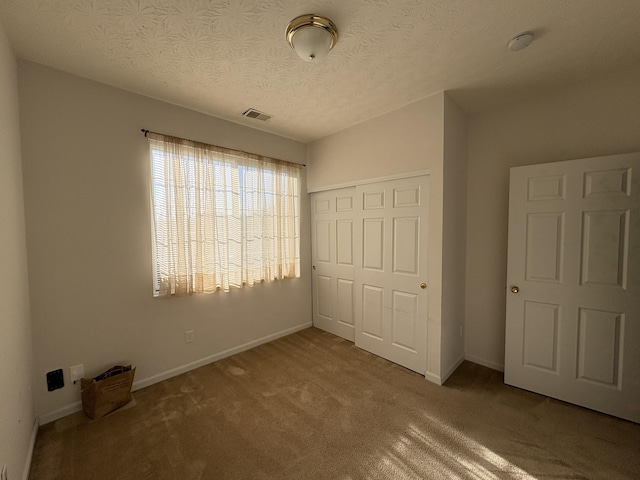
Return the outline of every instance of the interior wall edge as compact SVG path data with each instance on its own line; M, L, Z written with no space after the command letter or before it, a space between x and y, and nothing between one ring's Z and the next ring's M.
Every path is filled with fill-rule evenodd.
M9 478L18 479L29 462L28 458L32 439L32 425L36 416L33 395L35 384L33 374L32 315L30 307L30 281L28 269L23 173L24 157L21 147L20 113L18 96L19 86L16 56L0 19L0 265L2 269L0 280L0 388L0 467L6 466Z
M427 371L424 376L426 380L437 385L442 385L443 381L441 376L431 372Z
M441 375L441 384L444 384L447 380L462 363L465 359L465 355L461 354L449 367L444 370L444 374Z
M34 420L31 435L29 447L27 454L23 471L23 480L28 480L29 478L33 456L34 451L37 438L38 431L40 426L40 419L36 416Z

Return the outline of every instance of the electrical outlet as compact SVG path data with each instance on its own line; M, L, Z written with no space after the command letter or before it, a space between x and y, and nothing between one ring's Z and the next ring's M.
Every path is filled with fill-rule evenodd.
M58 369L49 372L48 371L46 375L47 387L48 391L52 391L64 387L64 378L62 369Z
M78 364L80 365L72 366L69 368L70 372L70 378L71 380L74 384L79 380L84 377L84 369L83 364Z
M192 343L194 340L194 331L192 330L188 330L190 331L185 331L185 342L188 343Z
M6 464L4 465L3 465L2 469L0 472L0 480L8 480L7 468Z

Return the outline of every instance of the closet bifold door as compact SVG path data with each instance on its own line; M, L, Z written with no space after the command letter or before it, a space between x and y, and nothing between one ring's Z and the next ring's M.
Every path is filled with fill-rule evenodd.
M355 317L354 298L355 259L354 238L355 187L311 193L312 252L313 322L314 326L354 342Z
M427 253L429 180L428 175L367 184L356 187L356 215L357 225L355 236L355 342L356 346L424 375L427 364L427 320L428 290Z

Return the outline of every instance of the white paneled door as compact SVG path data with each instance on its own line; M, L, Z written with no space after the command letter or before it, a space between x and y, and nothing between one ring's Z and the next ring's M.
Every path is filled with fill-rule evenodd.
M364 185L356 187L356 214L357 226L355 236L355 342L357 346L422 374L426 372L427 328L427 284L428 188L429 176L420 176Z
M505 383L640 423L640 153L511 168L510 186Z
M312 194L312 221L313 303L313 321L315 326L354 342L355 315L354 310L354 240L355 188L345 188L316 193Z

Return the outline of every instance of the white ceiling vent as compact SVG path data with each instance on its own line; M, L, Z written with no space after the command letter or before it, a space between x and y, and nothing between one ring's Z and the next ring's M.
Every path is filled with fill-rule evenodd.
M250 108L243 113L243 116L263 121L268 121L271 117L271 115L266 114L257 110Z

